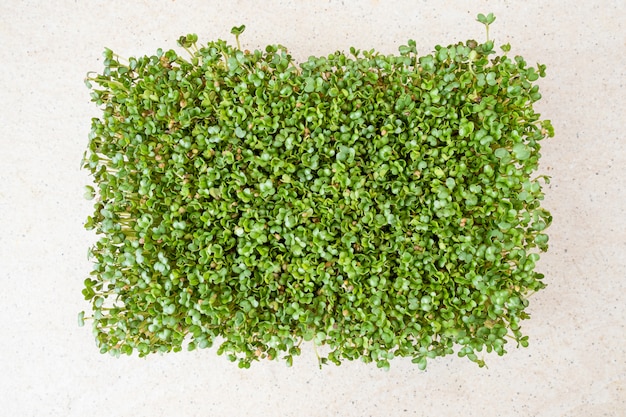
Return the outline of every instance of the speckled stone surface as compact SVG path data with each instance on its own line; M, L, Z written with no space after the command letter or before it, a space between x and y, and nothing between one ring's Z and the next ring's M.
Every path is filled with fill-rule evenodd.
M0 414L7 416L343 416L626 416L626 153L626 1L595 0L580 2L528 0L524 2L392 1L173 1L5 1L0 2L0 49L3 63L0 79L0 297ZM544 204L552 212L551 249L538 264L549 286L531 298L531 319L523 324L531 340L527 349L510 348L508 356L487 356L488 369L481 369L463 358L449 357L432 361L423 373L407 360L395 360L389 373L358 362L318 370L314 353L307 348L291 369L280 363L258 363L244 372L210 350L150 357L116 359L98 354L89 328L77 328L76 314L87 307L81 296L82 282L91 269L85 254L94 238L81 227L91 208L82 197L88 174L78 169L89 131L89 118L97 113L82 82L87 71L101 69L103 46L127 56L174 47L178 36L195 31L201 40L230 37L231 26L247 24L242 40L248 50L276 42L287 46L298 59L354 47L392 53L409 38L416 39L419 52L430 52L436 45L485 36L482 27L473 20L478 12L494 12L497 18L490 32L498 45L510 41L514 53L547 65L548 77L539 81L544 97L537 108L554 124L557 136L543 143L542 171L552 176Z

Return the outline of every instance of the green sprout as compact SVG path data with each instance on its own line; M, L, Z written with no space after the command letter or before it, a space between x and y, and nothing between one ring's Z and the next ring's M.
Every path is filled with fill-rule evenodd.
M234 34L236 38L237 45L237 49L241 50L241 47L239 39L239 35L241 35L245 30L245 25L242 25L238 27L233 27L231 30L231 34Z
M486 17L483 13L477 15L477 21L484 24L486 29L486 40L489 41L489 29L490 25L494 22L496 18L493 14L494 13L489 13Z
M541 97L535 81L545 75L545 66L529 67L522 57L494 56L493 43L470 41L435 47L433 52L419 57L414 39L399 48L399 56L357 49L311 58L296 65L285 47L276 44L246 54L240 50L239 37L246 26L233 28L237 46L220 40L197 45L197 35L182 36L177 42L192 58L186 59L171 50L125 59L105 49L103 71L89 74L85 82L101 114L91 120L91 133L82 164L94 181L83 191L95 207L84 226L99 238L88 252L94 266L81 291L92 310L78 314L78 324L91 323L99 350L114 356L201 349L220 341L217 351L244 368L261 359L282 359L290 366L304 343L312 343L320 365L359 359L387 370L394 358L405 357L424 370L429 359L456 353L484 367L484 353L504 354L509 341L525 348L529 341L520 329L532 294L544 288L543 275L535 270L541 252L547 250L551 214L541 206L545 176L533 177L539 165L541 140L554 135L553 126L532 108ZM488 29L495 16L478 16Z

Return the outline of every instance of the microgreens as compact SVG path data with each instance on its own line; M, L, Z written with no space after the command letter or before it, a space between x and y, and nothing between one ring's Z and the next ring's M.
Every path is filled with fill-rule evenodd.
M528 339L520 330L530 294L546 286L534 266L547 246L550 213L541 207L543 177L532 178L540 157L540 140L553 135L552 125L532 109L541 96L534 81L544 76L545 66L529 67L521 56L498 55L487 37L494 15L478 17L488 30L486 43L471 41L436 48L432 53L419 57L413 39L399 48L399 55L384 55L374 51L333 52L326 57L312 57L297 66L284 46L270 45L263 51L242 51L238 39L246 26L233 28L237 47L220 40L198 47L196 34L180 37L178 44L191 56L188 60L172 50L125 60L106 48L103 73L89 75L86 82L102 115L94 119L83 164L92 174L96 187L86 186L85 198L95 199L94 211L85 224L100 237L89 252L94 263L92 275L84 281L83 296L92 304L92 315L79 314L79 324L91 320L99 349L112 355L177 351L209 347L221 339L218 351L247 368L254 360L283 358L290 365L304 340L326 346L319 364L359 359L387 369L393 357L409 357L423 370L428 359L456 352L483 366L482 350L504 354L507 338L527 347Z
M477 19L477 21L484 24L486 29L486 40L489 41L489 28L490 26L495 20L496 19L493 13L489 13L486 17L484 14L478 14Z

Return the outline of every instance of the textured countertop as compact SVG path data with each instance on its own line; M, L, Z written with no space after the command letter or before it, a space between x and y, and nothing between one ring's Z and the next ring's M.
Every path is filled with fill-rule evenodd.
M626 147L626 2L605 0L578 2L529 0L524 2L396 1L180 1L3 1L0 5L0 50L3 62L0 80L0 317L0 409L5 416L343 416L626 416ZM83 83L86 72L100 70L105 45L123 56L151 54L158 48L175 48L179 35L196 32L202 42L218 38L233 40L229 28L246 23L242 46L252 50L273 42L287 46L298 60L351 47L393 53L409 38L415 39L420 53L429 53L436 45L483 38L485 29L473 19L480 12L498 16L490 31L497 44L511 43L513 53L547 65L547 77L539 81L543 98L536 108L555 125L556 137L543 142L541 170L552 177L544 203L555 218L549 233L551 249L537 265L549 287L530 298L531 319L523 322L523 332L531 337L528 349L509 348L506 356L487 355L487 369L455 356L431 360L425 373L407 360L394 360L388 373L360 361L318 369L313 350L307 348L290 369L280 362L255 363L250 370L241 370L211 350L139 358L100 356L88 327L77 328L76 313L88 307L80 292L91 267L85 255L94 237L82 228L92 204L82 199L83 187L90 179L80 167L92 116L98 114Z

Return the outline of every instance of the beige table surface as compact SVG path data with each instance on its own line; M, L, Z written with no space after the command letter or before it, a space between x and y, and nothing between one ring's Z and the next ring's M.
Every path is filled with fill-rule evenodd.
M156 1L0 1L0 258L0 416L349 416L626 416L626 212L626 0L563 1L351 1L347 0L205 1L160 0ZM497 44L511 42L512 52L548 66L548 77L539 81L544 97L537 107L555 126L557 137L544 142L542 169L553 177L544 204L552 211L551 248L538 264L549 286L532 298L524 328L532 343L525 349L511 348L508 356L487 356L488 368L481 369L466 360L452 356L431 361L425 373L406 360L395 360L387 373L360 362L318 369L313 351L307 348L290 369L280 362L258 363L244 372L211 350L157 356L112 358L98 353L90 329L76 327L76 312L88 308L79 291L91 267L85 255L93 237L81 226L92 205L81 197L89 176L79 168L92 116L98 114L82 81L87 71L100 69L105 45L122 55L152 54L158 47L175 49L178 36L194 31L202 40L229 39L231 26L247 24L243 45L251 50L273 42L286 45L299 60L352 46L392 53L409 38L416 39L419 52L428 53L437 45L484 37L484 30L474 19L477 13L493 11L498 16L490 32Z

